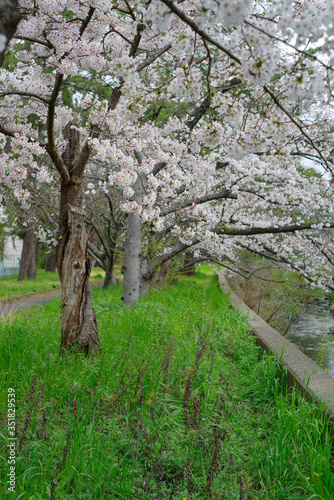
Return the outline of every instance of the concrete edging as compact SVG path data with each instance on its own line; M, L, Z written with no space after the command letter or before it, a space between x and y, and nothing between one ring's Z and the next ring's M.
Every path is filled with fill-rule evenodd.
M248 320L254 334L257 338L257 343L265 350L273 354L287 370L288 386L296 386L300 389L304 396L311 399L316 398L317 403L325 403L328 408L331 420L334 420L334 378L332 377L285 338L269 325L242 301L232 290L226 279L223 271L218 272L219 287L229 294L230 300L232 307L236 307L243 313L248 316Z

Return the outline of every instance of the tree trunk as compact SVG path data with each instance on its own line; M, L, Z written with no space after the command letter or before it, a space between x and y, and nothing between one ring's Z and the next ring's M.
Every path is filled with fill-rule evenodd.
M67 218L66 231L62 232L58 247L57 258L62 291L61 340L61 349L66 350L76 349L76 351L86 353L95 352L101 345L98 332L94 309L93 310L89 291L90 261L87 252L87 236L84 223L84 212L80 209L67 204ZM67 199L67 193L63 193Z
M60 211L60 218L59 222L60 232L57 251L57 263L61 286L62 295L61 312L61 351L71 350L88 354L96 352L101 345L98 333L96 318L92 304L89 289L89 280L91 269L91 262L88 255L88 240L84 222L84 213L82 209L82 198L83 168L78 168L77 161L80 149L78 131L69 124L64 129L64 138L69 142L62 156L70 177L69 181L62 179L61 186Z
M46 256L46 266L45 270L49 272L55 273L57 262L56 254L53 252L48 252Z
M141 280L140 287L140 296L144 296L147 295L151 287L152 280L154 275L155 269L150 263L148 260L142 260L140 268L141 271L140 276Z
M108 256L106 255L103 264L104 262L104 269L106 273L105 276L103 284L103 289L108 289L111 285L115 285L117 283L114 274L114 260L115 256L116 240L116 236L115 239L110 245L107 251L111 254Z
M35 256L36 268L37 266L39 257L41 248L41 242L39 241L37 241L35 247Z
M114 267L114 263L108 259L108 262L105 270L106 272L103 284L103 289L108 289L111 285L115 285L116 283L116 279L113 272Z
M31 249L29 263L27 271L27 279L30 280L36 280L38 279L37 274L37 268L36 264L37 264L36 252L36 248L37 244L35 244L35 237L34 237L31 244Z
M140 215L136 213L130 213L128 216L128 222L127 233L124 251L124 262L123 267L124 275L123 292L122 299L125 305L133 305L138 299L140 295L141 283L141 263L142 241L142 223ZM136 181L134 184L133 188L135 192L133 199L141 208L143 197L143 189L141 176L139 174Z
M97 247L98 243L98 235L94 229L93 228L90 232L89 239L93 245Z
M32 253L33 253L33 258L35 258L35 242L34 231L32 227L29 227L25 232L23 242L20 264L19 272L18 281L24 281L27 273Z
M16 28L21 18L18 8L18 4L17 0L0 0L0 38L1 36L0 45L0 68L3 64L6 49L10 40L13 36L15 34Z

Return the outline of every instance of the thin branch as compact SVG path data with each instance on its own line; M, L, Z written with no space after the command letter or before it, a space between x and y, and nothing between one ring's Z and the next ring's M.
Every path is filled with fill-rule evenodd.
M155 177L167 164L167 162L159 162L155 164L153 170L152 169L152 173Z
M47 48L54 49L54 47L48 40L48 42L30 37L22 36L21 35L13 37L18 40L28 41L34 43L40 44L47 47Z
M7 129L0 125L0 133L1 133L9 137L11 137L15 138L17 135L18 133L20 136L20 132L16 131L11 131ZM47 145L48 144L44 142L39 140L39 139L29 136L27 136L25 135L29 142L33 142L38 144L42 147L46 147Z
M312 226L320 224L314 221L309 223L288 225L277 227L261 227L239 228L225 227L221 229L216 229L214 232L219 235L230 235L232 236L243 235L247 236L261 234L274 234L287 233L312 229L318 229ZM329 225L322 229L334 228L334 222L328 222Z
M204 196L187 200L183 202L176 203L168 207L161 209L160 216L164 216L177 211L184 208L194 205L202 204L211 201L219 199L236 199L238 198L237 194L233 193L230 191L225 190L217 193L208 194Z
M151 64L163 54L169 50L172 46L170 43L156 51L150 56L137 66L136 71L139 72L141 71Z
M90 8L86 17L83 21L79 32L79 36L81 37L86 29L89 23L92 18L95 11L95 7L90 7Z
M168 8L182 20L192 28L194 32L201 36L204 39L210 43L215 46L223 52L229 57L240 65L241 65L241 60L220 43L215 40L203 30L189 17L181 10L170 0L161 0Z
M288 117L296 126L311 145L313 149L317 152L324 163L333 176L334 172L323 155L312 139L305 131L303 127L292 115L282 104L275 94L264 84L263 88L270 96L275 103Z
M288 292L285 296L282 301L279 305L273 312L265 321L268 323L271 321L274 316L280 309L286 301L287 299L290 295L293 289L294 289L301 278L301 275L299 275L297 279L291 287Z
M36 94L27 92L19 91L8 91L0 93L0 97L3 97L11 95L17 95L25 97L29 97L37 99L41 101L45 104L48 105L49 103L50 102L46 99Z

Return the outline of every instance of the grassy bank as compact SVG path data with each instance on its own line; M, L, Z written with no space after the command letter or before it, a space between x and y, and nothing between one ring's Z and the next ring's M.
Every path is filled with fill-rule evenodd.
M17 282L18 274L6 278L0 279L0 299L8 298L27 293L56 289L60 288L60 284L58 272L53 273L40 269L37 270L38 280L26 280L21 282ZM103 279L106 273L100 268L93 268L91 275L91 281L97 281Z
M109 292L95 291L94 301L103 345L103 354L93 360L80 357L59 358L59 301L55 300L45 306L10 317L0 327L0 382L3 389L1 403L1 498L43 499L139 499L226 499L266 499L270 500L327 499L334 497L330 436L321 409L304 401L296 392L286 393L282 373L272 357L260 354L244 318L229 306L228 299L217 287L217 278L204 268L193 277L182 278L177 286L149 295L131 309L122 308L120 287L113 287ZM6 389L15 388L17 436L16 467L16 493L8 495L6 481L9 466L7 462Z

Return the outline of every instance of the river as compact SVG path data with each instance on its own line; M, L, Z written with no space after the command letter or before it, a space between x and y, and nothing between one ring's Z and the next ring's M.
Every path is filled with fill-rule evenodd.
M306 304L305 311L297 322L292 325L287 335L288 339L310 358L317 363L334 377L334 314L329 311L331 301L326 297L317 297L312 304Z

